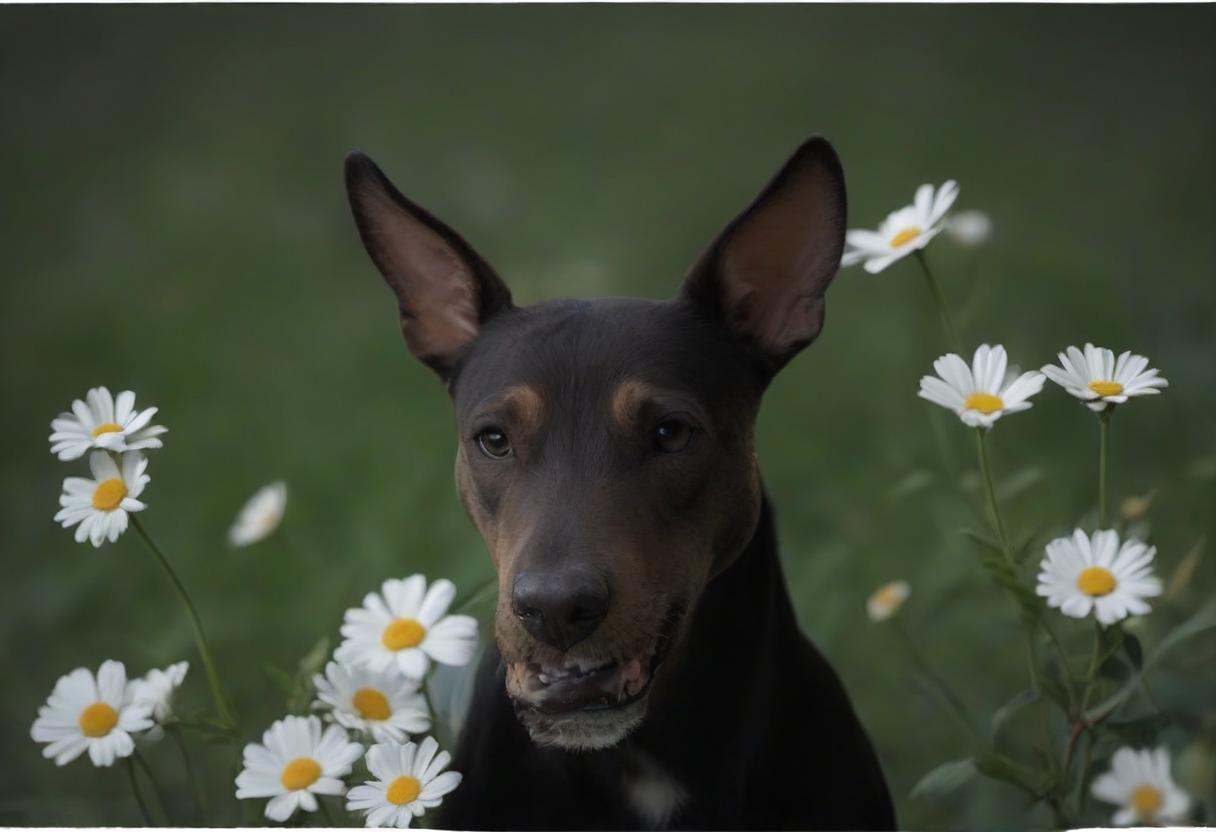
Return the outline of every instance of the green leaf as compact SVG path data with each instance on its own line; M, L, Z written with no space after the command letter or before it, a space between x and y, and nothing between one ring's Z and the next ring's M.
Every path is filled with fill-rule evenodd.
M1043 469L1036 467L1026 467L1012 474L996 486L997 500L1002 503L1013 498L1042 481L1045 476Z
M908 794L910 799L928 798L932 799L941 797L959 788L974 777L977 771L974 761L969 758L941 764L923 776Z
M311 676L322 671L329 655L330 640L327 636L322 638L300 659L297 670L307 678L311 679Z
M1004 755L989 750L976 755L975 764L979 772L990 778L1006 782L1021 788L1036 799L1047 791L1050 784L1045 782L1042 775L1020 764Z
M1134 719L1118 722L1112 720L1107 722L1106 726L1126 743L1135 746L1147 746L1155 744L1158 734L1171 724L1172 720L1167 714L1156 713Z
M286 696L290 696L293 692L295 688L295 680L294 676L275 666L267 665L263 668L270 680L281 693Z
M1164 637L1161 641L1148 656L1145 662L1146 669L1156 663L1168 651L1179 644L1208 629L1216 627L1216 598L1203 605L1190 619L1185 621Z
M1045 675L1041 675L1039 681L1041 690L1054 702L1067 712L1070 707L1070 699L1067 690L1063 684L1057 680Z
M1117 692L1088 711L1085 718L1090 721L1103 718L1113 712L1131 697L1139 688L1145 675L1172 649L1199 634L1216 627L1216 599L1212 599L1188 619L1177 626L1158 643L1155 648L1144 657L1142 667Z
M1021 692L996 711L991 719L990 728L991 741L995 742L1002 727L1017 711L1039 700L1039 695L1034 689L1028 689Z
M964 527L958 531L960 535L992 551L997 554L1002 554L1002 549L1000 543L989 536L979 531L969 528Z

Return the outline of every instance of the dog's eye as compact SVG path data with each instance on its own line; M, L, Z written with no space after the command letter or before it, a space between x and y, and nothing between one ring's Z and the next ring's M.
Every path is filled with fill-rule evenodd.
M666 453L678 453L688 448L694 433L694 428L687 422L675 419L670 419L660 423L654 430L654 439L656 447L659 451Z
M509 439L500 429L492 427L480 432L476 438L478 444L483 453L492 458L501 459L510 456L512 450Z

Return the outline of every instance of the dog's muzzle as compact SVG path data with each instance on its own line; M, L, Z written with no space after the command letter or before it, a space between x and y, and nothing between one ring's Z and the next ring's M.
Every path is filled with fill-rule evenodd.
M567 656L561 664L521 661L511 663L506 666L506 686L518 717L535 741L542 745L573 749L607 748L618 743L641 723L645 715L647 698L654 678L669 653L684 616L684 606L672 604L648 655L621 660L598 661Z

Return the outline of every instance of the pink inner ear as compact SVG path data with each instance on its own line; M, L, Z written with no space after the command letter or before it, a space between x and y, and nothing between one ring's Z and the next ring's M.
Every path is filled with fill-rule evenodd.
M780 355L809 342L817 335L822 322L823 294L837 268L843 225L839 207L818 165L807 165L809 169L800 173L743 219L723 244L720 263L723 298L727 319L753 337L765 349Z
M471 269L443 237L398 206L382 189L373 187L360 192L366 216L375 220L368 224L369 250L397 297L401 312L403 333L408 347L415 356L431 365L446 365L478 334L480 323L476 278Z

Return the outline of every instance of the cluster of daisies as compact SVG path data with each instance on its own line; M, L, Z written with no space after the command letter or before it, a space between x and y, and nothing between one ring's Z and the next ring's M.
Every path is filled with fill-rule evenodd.
M32 740L46 744L42 754L62 767L87 752L93 765L107 767L135 752L135 738L155 740L163 736L163 726L174 724L173 697L187 675L188 663L183 661L162 670L154 669L142 678L129 679L123 662L109 660L102 663L96 674L83 667L74 670L59 679L45 705L41 707L31 730Z
M956 352L943 355L933 363L934 374L921 378L918 396L955 413L963 424L986 432L1003 417L1028 410L1048 379L1106 420L1116 407L1135 398L1159 393L1169 384L1145 357L1126 351L1116 356L1112 350L1086 343L1082 349L1072 345L1058 355L1059 364L1047 364L1038 371L1020 372L1011 366L1004 346L980 344L969 362ZM1131 615L1142 615L1151 609L1145 599L1161 593L1161 582L1151 572L1156 549L1134 539L1121 540L1115 530L1098 530L1089 535L1077 528L1072 535L1051 541L1041 564L1036 592L1068 617L1083 618L1092 614L1102 625L1111 625ZM992 229L986 216L974 212L961 220L961 235L948 215L960 192L957 183L949 180L939 188L926 184L917 189L913 203L891 213L876 230L850 229L842 265L863 263L867 272L877 273L910 254L921 251L944 229L972 242L981 242ZM908 595L907 584L897 581L878 590L868 602L869 614L876 621L889 617Z
M969 360L956 353L944 354L933 363L934 374L921 378L918 396L955 413L963 424L986 433L1003 417L1031 409L1032 401L1049 379L1106 421L1117 407L1139 397L1158 394L1169 384L1145 357L1126 351L1116 356L1113 350L1087 343L1082 347L1071 346L1058 354L1058 364L1048 364L1035 371L1022 372L1011 366L1004 346L981 344ZM1036 593L1066 616L1079 619L1093 616L1103 627L1151 611L1147 599L1162 594L1162 582L1152 573L1156 549L1136 539L1122 539L1115 529L1099 529L1089 534L1078 528L1072 534L1047 543L1037 578ZM866 272L876 274L908 255L920 253L943 230L964 244L981 244L991 233L991 221L980 212L948 216L960 192L957 183L949 180L939 188L926 184L917 190L912 204L890 213L876 230L849 230L842 265L862 264ZM1155 823L1185 820L1190 798L1170 778L1168 753L1163 749L1139 751L1123 747L1113 757L1111 770L1095 780L1091 791L1097 798L1123 807L1113 817L1114 824ZM909 597L910 586L899 579L881 586L867 600L867 615L875 622L890 620Z
M453 666L468 665L477 649L477 624L473 617L447 613L455 595L455 586L443 578L429 585L421 574L385 581L379 592L368 593L361 606L347 610L341 630L343 640L322 673L314 677L316 715L290 715L270 725L260 743L249 743L243 751L244 767L235 781L238 799L267 799L265 817L278 822L288 821L297 810L316 812L320 796L345 796L347 811L365 813L367 826L407 828L411 820L440 805L444 797L459 785L462 774L445 770L452 759L429 734L433 718L424 690L426 676L435 663ZM362 757L371 778L348 790L346 781Z
M141 511L147 506L138 499L149 481L145 451L162 447L161 437L168 429L151 423L158 408L136 409L133 391L122 391L115 398L105 386L89 390L84 400L74 400L70 412L64 412L52 421L51 450L61 461L74 461L86 455L92 477L69 477L64 480L60 501L61 509L53 518L67 529L76 525L75 539L79 542L89 541L97 548L105 541L114 542L128 527L130 513Z
M76 526L75 541L99 547L106 541L113 542L128 529L131 514L147 507L139 498L149 482L145 451L164 447L160 437L169 429L151 422L158 408L137 409L135 392L127 390L115 396L104 386L90 389L83 400L72 401L71 408L52 420L51 451L61 461L76 461L87 454L91 477L69 477L64 480L59 510L53 519L67 529ZM278 527L286 508L286 484L277 481L259 490L242 508L228 535L233 546L247 546L265 539Z

